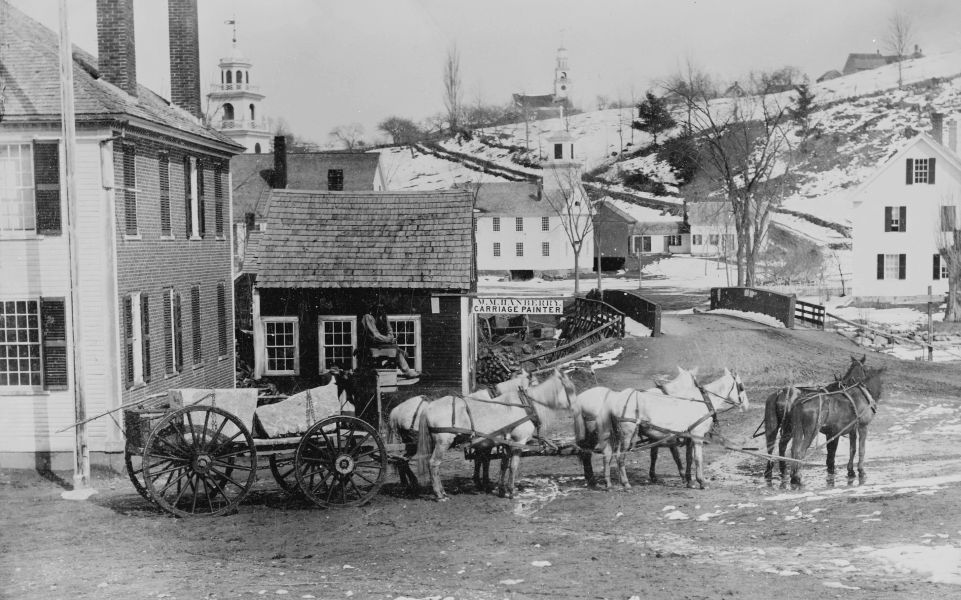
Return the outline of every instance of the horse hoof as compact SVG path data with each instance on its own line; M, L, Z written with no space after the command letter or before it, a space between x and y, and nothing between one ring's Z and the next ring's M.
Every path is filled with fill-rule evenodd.
M437 498L437 502L442 503L440 502L445 502L449 501L449 497L445 496L443 497Z

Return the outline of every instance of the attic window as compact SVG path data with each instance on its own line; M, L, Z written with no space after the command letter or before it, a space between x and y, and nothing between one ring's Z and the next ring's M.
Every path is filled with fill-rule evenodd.
M914 159L914 183L928 183L929 170L928 159L924 158L925 159Z
M343 191L343 185L344 181L342 169L329 169L327 173L328 181L328 191Z

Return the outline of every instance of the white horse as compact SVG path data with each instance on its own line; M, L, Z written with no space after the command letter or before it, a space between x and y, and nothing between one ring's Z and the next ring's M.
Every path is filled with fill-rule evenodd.
M418 434L417 427L421 411L432 400L422 395L417 395L402 402L391 410L388 419L391 442L402 441L405 445L405 457L411 458L416 452ZM492 448L475 448L474 473L473 481L478 489L489 489L489 468ZM537 378L524 370L516 372L509 380L495 384L496 397L518 389L526 389L538 383ZM418 490L419 484L416 477L405 464L399 464L398 469L402 484L410 491ZM494 397L486 387L470 393L469 397L488 401Z
M467 438L476 441L509 447L509 454L502 459L500 483L500 493L512 499L522 451L527 442L534 437L540 426L547 428L553 409L574 410L577 397L576 389L568 377L556 368L546 380L524 392L512 391L491 400L449 396L438 399L428 404L422 409L418 429L418 460L422 469L428 466L434 491L439 502L447 499L440 477L439 469L445 452L459 439Z
M592 464L592 454L596 452L603 454L605 489L609 491L612 485L609 468L615 449L610 435L599 436L598 420L607 418L611 412L618 412L616 408L612 409L611 404L626 396L603 386L597 386L578 394L578 409L574 414L575 437L576 442L581 451L580 456L586 480L589 486L594 487L596 482ZM649 474L649 478L652 483L657 481L655 468L658 446L652 446ZM677 445L668 445L677 466L679 475L683 478L684 472ZM624 473L621 478L621 483L627 489L631 488ZM647 389L647 393L662 393L659 387ZM605 428L603 433L614 433L610 428ZM679 366L677 377L684 377ZM665 383L657 382L660 386Z
M660 384L662 394L630 389L608 394L608 418L599 420L600 434L618 438L615 452L622 485L626 484L625 453L632 447L635 437L650 439L655 442L661 441L666 445L686 444L687 456L685 478L688 487L693 487L695 479L702 490L705 486L703 472L703 441L713 426L717 413L736 407L743 411L748 408L749 402L740 377L726 368L721 377L703 386L698 384L692 372L679 368L679 375L671 381Z

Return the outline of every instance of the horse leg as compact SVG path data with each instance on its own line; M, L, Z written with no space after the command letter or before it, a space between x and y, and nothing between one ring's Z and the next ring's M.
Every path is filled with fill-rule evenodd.
M855 477L854 464L856 450L858 449L858 428L854 428L850 431L849 438L849 452L848 469L847 474L849 479L853 479ZM863 457L859 457L859 461L864 458ZM860 461L859 466L860 468Z
M682 465L679 449L676 445L670 445L669 449L674 460L680 477L684 478L684 468Z
M508 479L507 472L509 468L510 455L506 453L502 453L500 474L498 488L498 494L500 497L504 497Z
M837 447L839 442L839 438L835 438L827 444L827 455L826 462L827 472L830 476L835 474L835 459ZM835 436L837 432L829 431L825 433L829 438ZM850 462L849 464L849 471L850 469Z
M658 452L658 446L655 445L650 448L650 457L649 480L652 483L656 483L657 481L655 470Z
M684 476L684 480L687 486L688 487L692 487L692 468L694 448L693 440L689 439L686 442L686 468Z
M626 462L627 450L626 445L620 447L617 456L616 456L618 468L620 483L625 490L630 490L631 486L628 479L626 471Z
M596 482L594 472L593 473L592 460L593 454L591 450L580 449L579 454L582 464L584 472L584 477L587 484L591 488L596 487Z
M505 457L505 461L508 460L510 464L506 490L506 497L512 500L521 456L521 450L512 448L510 451L509 459Z
M703 475L703 443L692 442L693 450L693 455L694 477L696 480L700 489L705 489L705 485ZM688 483L688 487L693 487L693 482L689 480Z
M491 487L489 471L490 467L490 463L492 458L492 452L488 452L484 457L481 465L482 467L482 488L485 492L489 491Z
M788 445L791 440L791 437L785 435L783 429L780 438L778 441L778 448L779 456L783 458L785 455ZM779 460L780 475L782 482L785 481L787 470L787 461ZM769 447L769 454L772 451L772 447Z
M859 432L858 441L859 450L858 455L858 467L857 471L859 478L863 479L866 473L864 467L866 442L867 426L855 430ZM853 438L852 440L852 458L853 456Z
M428 462L429 466L429 471L432 483L433 490L438 501L446 501L448 498L443 487L440 476L440 468L446 448L449 444L439 442L435 440L435 446Z
M807 450L818 432L816 423L812 423L807 427L801 427L799 432L796 427L792 441L791 457L795 459L790 468L790 481L792 485L801 485L801 463Z
M612 483L610 475L610 468L613 457L613 450L612 446L613 442L609 441L604 447L602 457L602 467L605 483L605 491L609 491L612 487Z

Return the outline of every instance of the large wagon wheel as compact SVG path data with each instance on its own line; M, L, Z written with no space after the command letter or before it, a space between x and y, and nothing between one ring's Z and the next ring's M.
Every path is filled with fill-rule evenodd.
M294 468L297 481L304 495L321 507L340 507L365 504L377 493L385 478L387 467L387 453L381 437L371 425L356 417L337 415L317 422L306 432L296 450L294 461Z
M147 439L143 453L143 475L146 487L153 501L166 511L178 516L212 516L224 514L234 509L250 491L256 472L256 451L250 432L236 416L218 407L194 405L180 409L165 416L153 429Z
M298 485L294 467L294 455L288 454L286 455L271 455L269 458L269 467L274 478L282 490L289 495L294 496L300 495L301 491Z
M134 486L137 492L146 500L153 502L147 489L143 475L143 452L132 449L129 445L125 448L125 456L124 456L126 471L128 477Z

